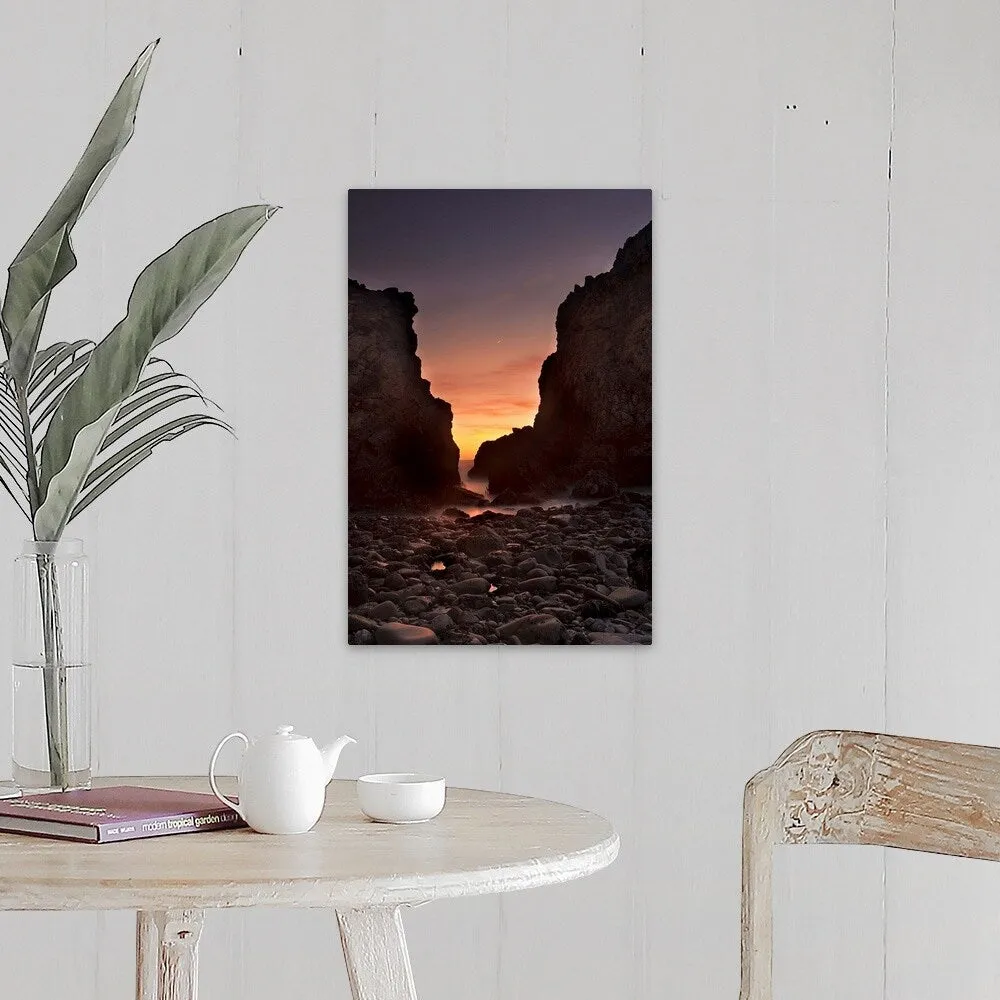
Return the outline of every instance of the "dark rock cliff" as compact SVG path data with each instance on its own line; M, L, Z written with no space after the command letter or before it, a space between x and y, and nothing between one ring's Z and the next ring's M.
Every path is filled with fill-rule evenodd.
M605 473L621 486L650 485L652 474L652 404L651 291L652 223L625 241L609 271L587 279L562 302L556 316L557 348L542 364L539 380L540 405L532 427L519 428L496 440L483 443L477 453L473 474L488 479L491 492L528 489L561 490L591 472Z
M376 291L350 279L348 314L348 486L350 507L396 507L451 500L460 483L458 467L459 450L452 437L452 410L448 403L431 395L429 382L422 378L413 323L417 308L412 294L392 288Z

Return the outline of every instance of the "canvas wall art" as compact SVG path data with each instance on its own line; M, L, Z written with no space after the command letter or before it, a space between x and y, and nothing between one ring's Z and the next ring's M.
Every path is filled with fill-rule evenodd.
M652 638L652 199L650 190L358 190L349 192L348 315L348 637L351 644L649 644Z

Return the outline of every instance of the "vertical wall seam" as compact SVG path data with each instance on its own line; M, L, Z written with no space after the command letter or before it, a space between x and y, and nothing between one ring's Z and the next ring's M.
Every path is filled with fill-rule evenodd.
M237 582L239 578L238 531L238 513L239 447L234 438L229 446L232 457L230 472L231 539L230 560L231 583L230 594L230 723L235 725L241 703L238 665L239 655ZM245 8L243 0L237 0L237 35L236 42L238 47L235 104L235 182L238 189L243 175L244 121L243 117L244 85ZM235 338L229 337L229 369L232 373L236 368ZM230 389L235 396L238 392L238 377Z
M890 729L889 706L889 586L890 500L889 471L890 395L889 344L891 317L891 248L892 202L891 198L892 160L895 127L896 95L895 57L896 53L896 0L890 0L889 107L887 147L886 210L886 244L883 357L883 572L883 723L886 730ZM888 1000L888 901L887 853L883 848L882 858L882 1000Z
M378 111L380 102L381 64L381 56L377 54L373 77L371 115L371 121L370 162L371 166L370 187L376 187L378 175ZM384 21L384 7L380 4L378 10L379 35ZM376 46L376 53L381 53L381 46Z
M505 5L505 30L504 73L504 88L502 134L503 176L504 182L508 180L509 173L508 166L508 147L511 71L510 20L510 4L509 0Z
M239 664L239 600L238 589L240 557L239 534L239 490L240 448L236 439L232 438L230 444L231 463L230 470L231 547L230 552L231 585L230 590L230 723L235 729L242 705ZM244 160L245 142L244 99L246 23L245 0L236 0L237 63L235 105L235 188L241 190L245 169ZM245 910L239 909L233 911L228 934L227 948L231 971L240 997L246 993L244 944L246 933ZM236 374L229 390L233 398L239 395L238 353L235 349L236 338L231 336L228 343L229 357L229 372ZM243 309L237 311L238 323L242 323Z
M771 706L774 667L773 658L774 639L773 602L775 571L774 546L774 501L775 463L774 430L777 422L776 413L773 365L776 339L778 284L777 205L777 146L778 114L772 106L771 119L769 235L768 244L769 271L768 306L768 336L765 366L767 385L767 466L766 493L767 501L766 546L768 565L766 608L767 639L764 705ZM775 752L774 713L770 710L766 712L768 753L769 757ZM785 746L784 735L778 746Z
M93 586L93 581L90 589L91 611L91 644L92 708L91 712L92 732L92 774L101 775L101 682L100 667L101 657L99 623L96 629L98 644L94 645L94 622L100 623L100 588ZM105 223L105 213L102 206L97 223L99 235L97 252L98 294L97 306L100 328L104 327L106 275L106 259L107 227ZM93 968L94 998L98 1000L106 993L102 988L102 969L101 956L107 932L105 914L99 910L93 917L95 963ZM110 63L108 44L109 0L102 3L101 87L103 91ZM103 550L100 544L102 515L98 513L94 519L94 530L97 536L97 551ZM98 603L94 607L95 596Z

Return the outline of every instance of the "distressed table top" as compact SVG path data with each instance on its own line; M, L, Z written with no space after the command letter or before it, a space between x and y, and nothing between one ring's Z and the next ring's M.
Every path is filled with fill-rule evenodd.
M266 836L244 829L168 836L100 845L95 845L0 833L0 910L149 909L270 905L355 907L420 902L441 898L511 891L580 878L611 864L618 852L618 836L604 817L566 805L525 796L449 787L444 812L428 823L398 826L370 822L359 810L353 780L335 780L328 787L325 811L314 830L299 836ZM209 792L207 778L128 777L96 779L94 784L135 784ZM219 779L224 791L236 789L234 780Z

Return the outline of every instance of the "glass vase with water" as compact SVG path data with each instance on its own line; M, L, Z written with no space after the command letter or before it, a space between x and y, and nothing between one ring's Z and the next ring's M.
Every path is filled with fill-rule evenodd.
M89 787L91 779L91 669L89 643L89 590L88 567L81 540L65 538L55 542L26 541L15 562L14 589L12 692L13 780L22 791L50 791Z

